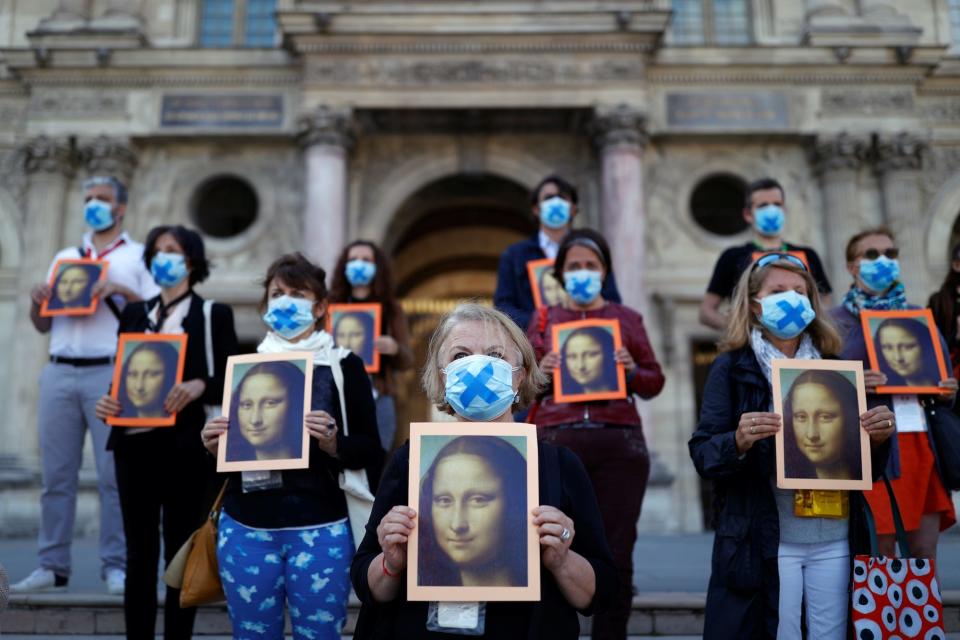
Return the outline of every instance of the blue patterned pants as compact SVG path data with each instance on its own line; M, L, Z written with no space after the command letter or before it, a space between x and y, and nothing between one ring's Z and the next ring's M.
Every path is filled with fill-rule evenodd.
M295 640L339 640L346 617L348 596L350 591L349 568L354 551L348 520L317 526L288 529L254 529L237 522L223 510L219 523L218 556L219 568L235 638L264 640L283 639L284 615L284 601L288 603Z

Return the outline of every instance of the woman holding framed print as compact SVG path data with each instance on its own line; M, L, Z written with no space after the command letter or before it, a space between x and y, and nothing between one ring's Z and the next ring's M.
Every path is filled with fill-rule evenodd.
M782 428L781 416L773 412L773 360L789 358L803 360L835 357L842 345L834 327L824 319L816 283L801 260L785 253L763 255L742 275L733 300L728 328L706 382L698 427L689 442L690 453L700 476L714 481L716 530L705 616L705 639L774 638L788 640L801 639L801 602L806 599L808 637L824 640L846 639L851 565L854 553L869 548L861 492L848 491L849 513L836 518L808 517L806 511L797 511L794 491L776 489L774 437ZM882 405L859 415L859 423L869 433L874 473L883 469L889 448L884 444L893 432L893 413ZM830 398L806 398L803 402L821 404Z
M245 630L269 638L283 637L285 604L289 610L296 637L317 640L339 639L346 618L349 587L348 569L354 550L346 496L338 481L343 470L365 470L371 487L375 488L383 458L376 427L376 415L370 384L360 357L334 346L332 336L323 329L328 300L324 271L298 253L281 257L267 269L261 306L264 321L270 330L258 347L259 353L314 352L310 411L295 420L309 433L309 468L230 473L219 523L218 563L234 632ZM281 424L295 419L280 405L295 404L289 395L295 382L284 383L285 375L277 367L254 366L231 398L230 416L209 420L201 433L205 447L215 455L235 410L242 434L247 423L247 440L265 446L277 439ZM254 394L269 395L274 406L272 417L253 424L244 414L245 393L252 404Z
M540 441L571 448L583 462L595 490L619 576L619 594L614 608L594 619L592 635L593 639L624 638L631 607L633 583L633 548L649 471L650 460L633 394L645 399L656 397L666 382L645 330L642 316L630 307L605 300L601 294L604 282L611 276L611 255L604 236L587 228L571 231L560 244L554 269L555 277L564 283L568 295L564 304L536 311L527 332L544 374L561 377L561 391L617 387L616 365L625 369L627 398L561 403L553 392L542 395L532 409L528 420L537 424ZM615 351L602 327L590 327L587 332L578 329L562 337L559 350L553 349L554 326L578 320L617 320L624 345Z
M97 416L102 419L120 415L142 416L152 412L177 413L174 427L153 428L112 427L107 446L114 454L127 549L127 571L124 598L124 610L127 638L154 638L157 604L157 573L162 529L165 566L203 520L215 489L214 465L198 438L205 421L205 405L219 404L223 391L225 363L238 349L231 307L206 301L192 290L210 274L201 235L181 226L159 226L150 231L145 242L144 261L161 289L160 295L146 302L127 304L120 317L119 333L187 334L183 382L171 385L178 361L174 347L162 342L143 342L126 361L120 381L120 402L105 394L97 404ZM179 608L179 590L167 586L164 613L164 638L190 638L196 610ZM166 382L142 378L156 378L159 370ZM206 345L206 335L212 336L212 344Z
M915 344L915 337L922 344L931 342L930 329L925 329L925 338L912 331L917 328L885 320L883 333L877 332L877 357L882 366L889 365L889 371L870 369L867 346L860 315L862 310L895 311L918 308L907 303L905 287L900 281L899 251L893 233L883 226L858 233L849 240L846 250L847 268L853 278L853 283L841 305L831 310L831 316L843 335L843 359L864 361L868 405L891 404L898 414L897 427L887 471L908 533L910 549L916 557L935 558L939 534L957 522L955 509L938 473L934 446L929 433L927 411L931 404L937 404L937 411L950 410L956 396L957 382L954 378L930 380L930 373L922 376L941 389L941 393L921 397L915 394L895 395L876 394L876 387L896 383L901 379L919 376L918 372L937 366L935 358L919 353L925 350ZM894 551L894 528L889 499L882 485L876 486L867 496L876 519L880 554L892 556ZM940 338L945 356L949 353L946 343ZM952 371L951 364L946 362L947 371Z
M396 432L396 408L394 399L397 389L396 373L409 369L414 365L414 355L409 343L409 330L406 316L395 296L390 260L375 243L365 240L355 240L344 249L339 257L332 276L330 299L331 303L378 303L382 306L380 334L371 347L381 354L380 371L371 376L376 399L377 422L382 446L387 451L392 450Z
M583 466L571 452L544 444L538 447L540 506L527 505L525 522L536 527L542 568L541 599L535 602L431 603L407 599L408 538L418 526L423 537L436 534L440 508L425 516L406 506L409 501L410 448L408 443L396 451L384 475L365 535L350 570L354 588L363 605L355 634L357 638L431 639L458 632L506 640L534 638L576 639L579 635L578 611L586 616L610 606L617 585L614 566L605 540L599 510ZM528 341L513 321L499 311L476 304L461 304L442 319L430 340L422 381L429 400L441 411L454 416L459 423L512 423L512 412L529 404L545 381ZM474 536L463 535L470 519L464 516L465 522L452 528L461 532L460 539L448 540L446 555L461 562L456 579L461 582L475 574L475 569L496 573L500 567L483 549L494 545L477 543L497 534L490 530L480 536L479 525L473 524ZM499 485L509 474L478 463L491 451L460 446L454 439L446 455L472 459L477 492L496 511ZM452 500L461 494L452 484L452 478L428 476L427 492L440 489ZM467 550L476 551L473 563L467 556ZM485 391L474 387L482 378ZM442 508L444 498L434 504Z

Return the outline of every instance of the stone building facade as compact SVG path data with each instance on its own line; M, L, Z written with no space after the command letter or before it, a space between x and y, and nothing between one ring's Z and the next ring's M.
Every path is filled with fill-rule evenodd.
M699 482L687 456L686 441L695 424L696 397L717 336L697 323L697 306L720 250L747 237L738 206L747 180L776 175L787 190L787 238L819 249L838 292L849 284L842 253L847 237L862 227L886 222L898 232L910 299L922 303L945 273L960 211L960 2L954 0L495 0L13 0L0 4L0 346L8 356L0 371L7 412L0 429L0 534L30 531L38 520L37 383L47 344L28 323L28 295L57 249L78 241L82 230L80 184L87 175L112 172L130 183L128 230L138 239L159 223L185 223L203 230L216 267L202 293L234 306L242 341L252 346L261 334L256 281L273 257L299 248L329 268L346 239L375 239L391 253L420 354L439 313L459 298L492 296L498 255L505 246L534 230L525 194L542 176L557 171L581 185L581 223L601 229L611 242L624 301L642 309L669 382L659 398L643 406L647 436L659 463L640 528L665 533L703 528ZM402 419L423 419L429 411L411 373L403 382ZM78 528L94 522L94 492L82 497Z

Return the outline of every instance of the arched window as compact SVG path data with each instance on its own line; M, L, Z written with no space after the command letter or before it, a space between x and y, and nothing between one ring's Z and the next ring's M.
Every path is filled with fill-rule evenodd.
M745 182L738 177L727 174L714 174L701 180L694 189L690 201L691 216L702 228L711 233L725 236L737 234L747 228L747 224L742 215L746 190Z
M680 45L711 45L715 46L748 44L752 42L750 0L672 0L673 15L668 39L671 44Z
M258 216L259 200L253 187L245 180L239 177L230 175L220 175L208 179L198 187L192 198L191 213L195 222L202 232L215 238L228 238L238 235L250 227Z
M276 0L202 0L200 23L200 46L214 48L245 47L273 47L276 43Z

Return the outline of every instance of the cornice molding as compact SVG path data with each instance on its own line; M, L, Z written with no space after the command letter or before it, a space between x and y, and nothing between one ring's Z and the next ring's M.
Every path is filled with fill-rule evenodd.
M503 43L442 41L438 42L373 43L367 42L313 42L298 43L295 47L296 52L307 54L378 54L382 55L403 54L548 54L612 53L617 54L644 53L653 51L657 48L654 43L598 42L583 43L553 42L536 43L526 42Z
M781 69L774 71L731 71L720 68L713 71L698 69L689 73L665 71L662 67L650 66L648 70L647 80L650 85L679 85L702 84L720 85L731 83L761 83L765 85L824 85L835 86L840 83L847 84L914 84L922 82L928 75L915 71L897 73L890 71L872 74L862 68L855 71L848 70L843 73L831 73L823 71L812 72L808 69L793 71L789 69Z
M87 88L96 87L126 87L135 88L156 87L197 88L220 87L283 87L299 85L302 81L302 70L297 68L285 73L276 71L259 73L239 72L231 73L226 70L219 73L194 74L187 72L179 76L159 75L133 71L107 74L90 69L88 74L81 70L74 70L71 74L65 71L29 73L22 74L24 83L32 87L48 87L75 86Z

